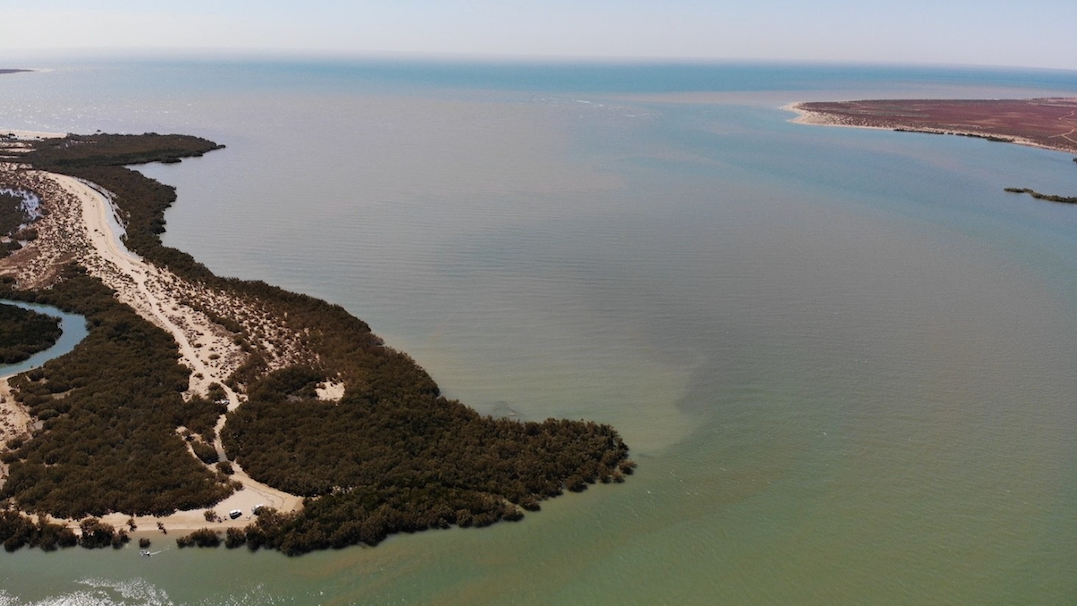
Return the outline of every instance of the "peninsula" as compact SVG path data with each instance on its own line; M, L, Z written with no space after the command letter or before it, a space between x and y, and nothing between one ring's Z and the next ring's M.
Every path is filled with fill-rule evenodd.
M1077 98L1040 98L1012 100L876 100L795 103L785 108L800 114L794 121L798 123L887 129L903 131L970 136L1073 153L1077 153Z
M830 102L804 102L791 104L784 108L799 114L794 123L886 129L897 131L965 136L1073 153L1077 151L1077 98L1040 98L1017 100L873 100ZM1005 187L1005 192L1029 195L1035 199L1068 204L1077 204L1077 197L1041 193L1025 187Z
M192 532L178 543L272 548L291 554L358 544L375 545L392 533L519 520L543 500L599 482L620 482L636 467L614 428L592 422L560 420L528 422L482 416L458 401L446 399L429 375L410 357L385 345L364 323L336 305L261 283L218 277L186 253L161 245L165 209L175 201L175 190L126 167L145 162L178 162L222 147L203 138L152 134L2 138L0 149L0 188L36 197L43 211L29 226L35 233L0 260L0 297L46 304L87 317L90 334L70 353L15 378L0 378L0 404L24 422L3 428L0 444L0 538L6 548L122 545L129 529Z

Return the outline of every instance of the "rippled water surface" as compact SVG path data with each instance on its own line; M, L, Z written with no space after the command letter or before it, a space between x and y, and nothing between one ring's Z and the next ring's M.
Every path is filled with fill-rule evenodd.
M147 560L134 551L19 553L0 557L0 604L1072 604L1077 592L1077 208L1005 194L1007 185L1066 195L1077 193L1077 169L1066 154L959 138L795 125L780 107L795 100L876 97L984 97L1077 94L1077 73L766 66L525 66L368 62L250 63L133 63L59 64L54 71L0 78L2 126L42 130L178 131L207 136L229 147L179 165L142 167L146 174L178 187L179 203L168 213L167 243L192 253L218 273L263 280L340 303L429 370L447 393L486 413L595 419L618 427L641 466L628 482L555 499L519 524L395 537L375 549L356 548L289 559L272 553L166 550Z

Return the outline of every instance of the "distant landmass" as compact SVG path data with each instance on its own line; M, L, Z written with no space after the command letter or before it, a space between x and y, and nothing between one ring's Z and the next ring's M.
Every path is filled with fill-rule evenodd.
M791 105L787 108L801 114L797 122L812 124L890 129L904 131L970 136L1061 151L1077 153L1077 98L1038 98L1034 99L968 100L868 100L833 102L805 102Z
M0 68L0 75L5 74L25 72L29 72L34 70L22 69L6 69Z
M1013 100L869 100L834 102L805 102L792 104L784 108L800 114L794 122L817 125L891 129L896 131L965 136L1067 152L1077 152L1077 98L1037 98ZM1034 199L1077 205L1077 197L1041 193L1025 187L1005 187L1006 192L1031 195Z

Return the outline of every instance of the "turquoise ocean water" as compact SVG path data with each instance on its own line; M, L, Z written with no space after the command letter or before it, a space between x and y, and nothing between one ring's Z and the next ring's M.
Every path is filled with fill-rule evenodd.
M180 165L143 167L144 173L178 187L179 201L169 213L166 242L191 253L218 273L262 280L340 303L429 370L446 393L486 413L595 419L618 427L641 467L631 481L553 500L521 523L393 537L382 545L287 558L274 553L166 549L148 560L135 549L0 555L0 604L1074 604L1077 591L1077 208L1003 193L1008 185L1067 195L1077 194L1077 168L1067 154L961 138L795 125L781 106L797 100L903 97L978 98L1077 95L1077 72L751 64L527 64L400 61L41 61L49 71L0 77L0 127L61 131L180 132L206 136L229 147Z

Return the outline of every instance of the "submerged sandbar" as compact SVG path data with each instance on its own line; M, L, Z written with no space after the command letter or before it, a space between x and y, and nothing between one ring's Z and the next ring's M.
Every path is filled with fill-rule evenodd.
M1073 153L1077 153L1077 98L1038 98L1032 99L960 100L867 100L832 102L805 102L792 104L786 108L800 113L797 123L891 129L895 130L971 136Z

